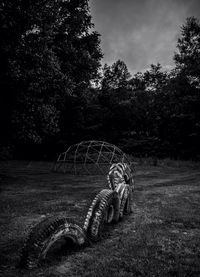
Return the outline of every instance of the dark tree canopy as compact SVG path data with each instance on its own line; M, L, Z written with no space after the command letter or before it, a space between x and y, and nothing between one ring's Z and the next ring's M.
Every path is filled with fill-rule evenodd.
M119 60L117 60L112 66L108 66L107 64L104 65L103 70L103 77L101 83L102 90L117 89L126 88L129 80L131 76L126 65L123 61Z
M177 46L178 50L174 57L175 62L178 69L183 72L189 77L197 78L200 86L200 24L199 20L193 17L189 17L191 18L187 18L186 23L182 26L181 31L181 35L178 40Z
M130 154L163 157L200 159L200 63L200 22L194 17L188 18L182 27L177 43L177 51L174 55L175 66L171 71L166 72L160 64L152 64L148 70L131 75L125 62L119 59L111 65L106 65L101 68L101 63L102 54L100 46L100 36L94 29L88 4L90 0L15 0L3 0L0 4L0 60L0 121L2 133L0 140L0 154L2 153L1 145L14 145L16 149L21 143L21 149L32 149L42 157L42 153L52 152L55 147L55 152L61 152L63 148L83 140L100 140L109 142L117 145Z
M67 1L59 0L49 0L45 1L39 0L3 0L0 5L1 16L0 17L0 37L1 41L0 52L1 63L0 68L1 112L1 122L3 127L4 140L10 139L40 143L48 137L54 136L60 129L59 123L66 103L70 96L80 95L89 86L91 81L97 77L102 56L100 45L99 34L93 30L93 26L89 9L88 0L71 0Z

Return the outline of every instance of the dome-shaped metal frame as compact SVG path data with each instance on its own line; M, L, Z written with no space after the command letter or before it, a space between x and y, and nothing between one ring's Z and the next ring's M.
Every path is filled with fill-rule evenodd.
M112 144L102 141L91 140L89 141L83 141L77 144L72 145L64 152L60 154L54 166L54 171L59 172L67 173L77 175L75 174L86 175L86 174L93 175L97 175L106 174L111 164L120 162L127 163L131 166L132 165L131 161L123 151L116 146Z

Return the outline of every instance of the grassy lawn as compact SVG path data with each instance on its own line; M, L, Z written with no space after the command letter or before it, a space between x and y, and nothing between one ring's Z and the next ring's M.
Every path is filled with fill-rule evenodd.
M102 240L92 246L73 251L70 255L64 250L49 258L47 263L37 269L20 271L15 268L18 261L23 242L32 226L39 222L48 215L65 215L76 220L82 226L89 206L97 192L101 189L106 187L106 176L72 176L50 171L51 164L42 162L20 162L14 161L0 164L0 181L1 185L0 198L0 231L1 235L0 242L0 276L7 276L86 276L102 277L149 276L200 276L200 165L192 163L159 163L157 167L144 164L136 166L136 186L134 196L133 208L134 212L124 218L121 222L106 229Z

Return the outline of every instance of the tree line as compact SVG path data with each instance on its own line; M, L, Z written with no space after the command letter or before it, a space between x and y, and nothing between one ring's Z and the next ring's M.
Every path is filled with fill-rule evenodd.
M0 124L1 128L0 151L2 157L41 158L55 158L56 153L64 150L71 144L84 140L94 139L107 141L116 144L128 153L139 156L148 156L196 159L200 159L200 24L198 19L193 17L187 18L181 29L180 37L178 38L176 52L174 56L174 68L169 71L165 71L160 64L151 65L149 69L131 76L124 61L118 60L111 65L105 64L102 68L101 61L103 55L100 45L100 34L95 31L91 16L88 0L3 0L0 4L0 106Z

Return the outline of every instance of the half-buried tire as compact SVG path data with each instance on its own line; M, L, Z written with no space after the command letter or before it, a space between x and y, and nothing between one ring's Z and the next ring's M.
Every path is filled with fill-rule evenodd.
M107 189L103 189L99 194L97 194L92 203L88 211L85 221L84 225L84 229L91 240L92 241L98 241L101 237L102 232L103 230L104 224L113 223L111 222L115 223L119 221L120 204L119 197L116 191L111 190Z
M130 196L131 198L130 192L131 194L130 187L130 186L126 184L122 183L123 184L120 184L116 190L119 196L120 202L120 207L119 218L122 219L124 215L130 213L131 209L131 201Z
M42 261L44 261L48 253L53 246L61 240L66 240L70 241L74 245L82 246L87 240L86 235L83 229L76 224L70 219L62 217L51 217L44 220L38 224L31 230L22 250L22 253L20 258L20 262L19 266L22 268L32 268L36 267L41 264Z
M130 185L128 189L129 189L128 195L124 209L124 214L129 214L133 212L132 204L133 200L132 197L133 197L132 193L133 194L132 192L133 190L131 186Z

